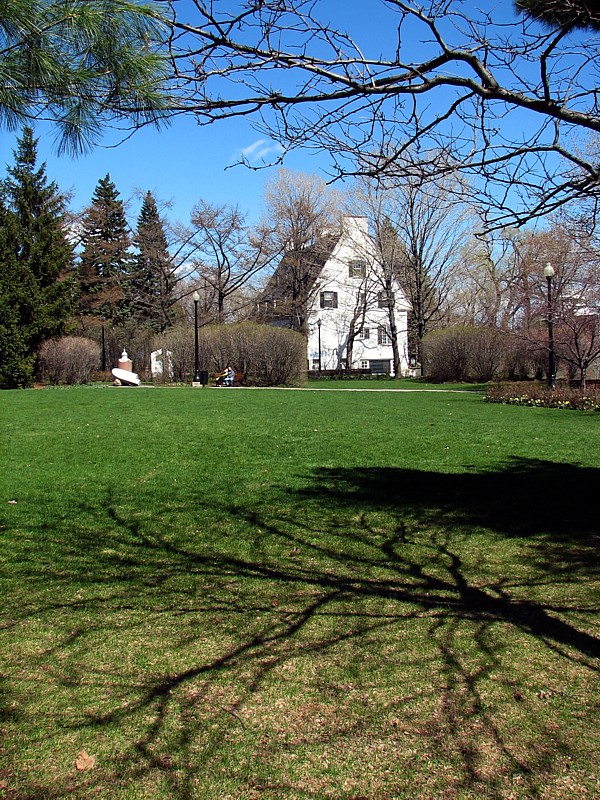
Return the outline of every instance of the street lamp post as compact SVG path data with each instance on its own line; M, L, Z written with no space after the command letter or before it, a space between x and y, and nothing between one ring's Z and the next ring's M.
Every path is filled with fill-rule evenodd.
M555 390L556 386L556 363L554 345L553 322L553 309L552 286L552 282L555 272L549 261L544 269L544 275L547 281L547 309L548 331L548 386L551 390Z
M105 327L105 322L104 318L101 318L101 340L102 362L102 372L105 373L106 371L106 350Z
M322 367L321 360L321 326L322 322L320 318L317 320L318 336L318 372L320 377Z
M194 315L195 345L195 349L194 353L195 357L195 371L192 386L196 387L202 385L200 373L199 354L198 320L198 309L199 295L197 291L194 291L192 297L194 304Z

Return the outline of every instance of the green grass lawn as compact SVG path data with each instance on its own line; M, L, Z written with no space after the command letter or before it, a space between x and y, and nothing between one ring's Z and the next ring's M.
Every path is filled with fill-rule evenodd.
M329 378L325 377L320 379L310 379L306 385L312 389L339 389L350 390L354 389L369 390L404 390L417 391L428 390L444 392L449 391L460 391L485 393L488 384L435 384L429 383L424 379L413 379L407 378L391 379L387 377L360 379L362 378Z
M484 404L480 392L352 392L89 387L0 393L0 587L0 798L49 800L53 798L307 800L502 798L545 800L600 797L597 757L600 736L598 551L600 414Z

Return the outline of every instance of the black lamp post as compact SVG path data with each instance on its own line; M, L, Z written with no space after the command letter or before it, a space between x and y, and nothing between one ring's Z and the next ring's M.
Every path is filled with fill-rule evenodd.
M320 318L317 320L318 334L318 370L319 376L322 368L321 359L321 326L322 322Z
M547 292L547 309L548 331L548 387L553 391L556 387L556 364L554 346L553 321L552 280L554 276L554 270L551 264L548 262L544 270L544 275L546 278L548 287Z
M192 298L194 302L194 315L195 345L195 372L192 386L201 386L200 366L199 361L199 348L198 325L198 309L199 295L197 291L194 291Z
M102 358L102 372L105 373L106 371L106 351L105 328L105 322L104 318L101 318L101 336Z

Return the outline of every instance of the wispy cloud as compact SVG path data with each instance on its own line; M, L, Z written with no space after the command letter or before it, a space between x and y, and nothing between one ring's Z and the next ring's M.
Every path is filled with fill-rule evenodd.
M251 164L264 163L272 160L276 160L284 151L283 147L279 144L271 141L267 139L261 138L240 150L240 158L245 161Z

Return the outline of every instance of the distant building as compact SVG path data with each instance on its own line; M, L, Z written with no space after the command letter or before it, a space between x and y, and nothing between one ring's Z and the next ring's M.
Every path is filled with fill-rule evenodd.
M169 351L161 348L150 353L151 361L151 374L152 378L158 378L173 379L173 372L172 353Z
M309 371L360 369L375 373L394 374L393 338L396 338L400 374L409 373L407 323L410 305L397 279L382 267L374 244L369 234L367 218L362 217L343 217L341 232L335 234L327 233L317 242L299 252L290 251L285 254L257 302L257 317L268 324L293 328L307 335L307 358Z

